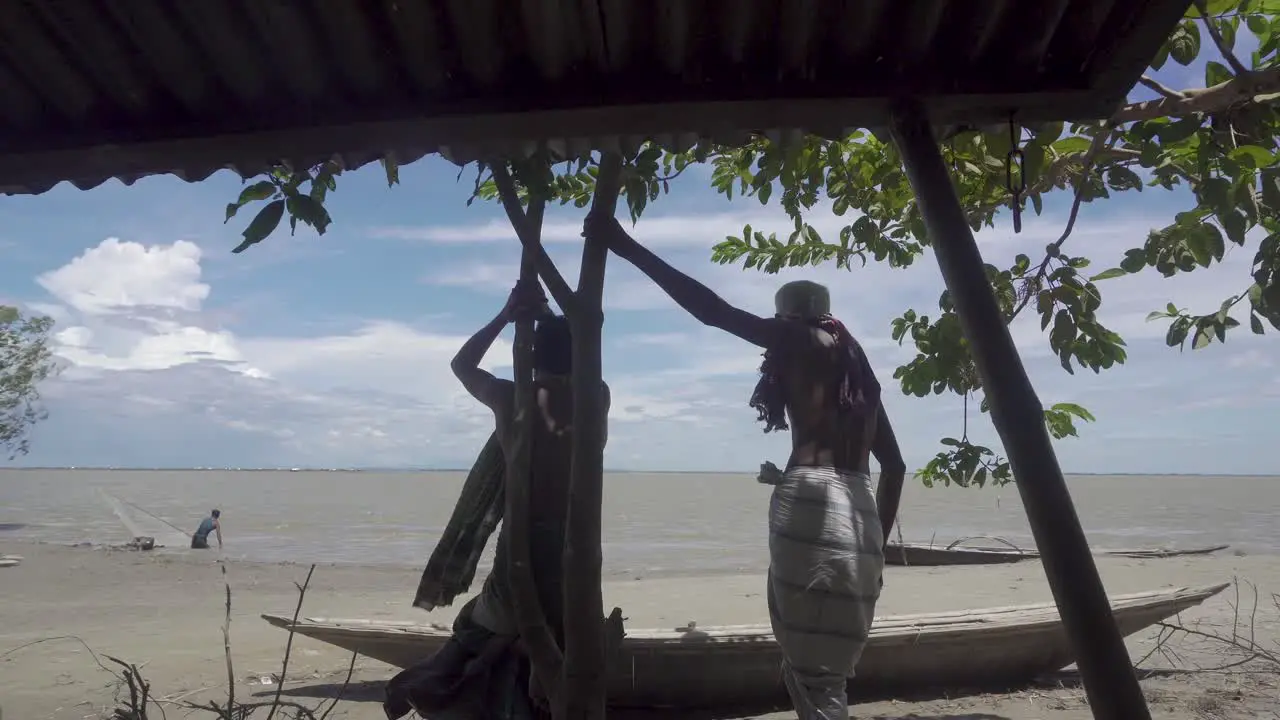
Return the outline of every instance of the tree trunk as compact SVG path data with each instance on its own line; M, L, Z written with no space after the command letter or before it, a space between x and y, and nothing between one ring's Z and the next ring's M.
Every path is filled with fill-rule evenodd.
M896 108L891 130L930 236L939 266L970 345L991 409L991 417L1005 448L1066 633L1071 642L1094 717L1098 720L1149 720L1151 716L1120 633L1045 426L1042 406L1026 373L987 279L981 255L958 199L923 106L913 100Z
M606 412L603 403L602 380L602 294L608 249L599 238L585 237L580 274L573 311L569 316L572 334L574 433L568 522L563 568L565 650L564 667L564 705L556 715L567 720L596 720L605 717L607 682L601 578L601 513ZM620 187L621 157L603 152L591 212L614 214Z
M562 704L564 692L562 678L563 656L548 625L540 602L531 560L531 520L529 508L533 423L537 422L535 387L533 381L533 316L527 316L516 321L513 353L514 395L513 436L507 448L504 522L507 539L507 570L514 615L520 636L530 660L534 682L553 708ZM535 262L540 241L544 202L535 200L527 213L522 210L509 175L504 168L495 166L493 170L505 206L523 245L520 275L520 283L534 283L538 281Z

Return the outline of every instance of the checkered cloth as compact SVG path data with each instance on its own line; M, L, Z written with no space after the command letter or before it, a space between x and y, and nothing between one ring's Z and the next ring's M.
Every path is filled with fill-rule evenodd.
M431 555L422 576L413 602L414 606L427 610L451 605L455 598L468 590L474 578L479 561L488 540L503 518L506 462L496 435L492 434L480 452L467 477L458 501L440 540Z

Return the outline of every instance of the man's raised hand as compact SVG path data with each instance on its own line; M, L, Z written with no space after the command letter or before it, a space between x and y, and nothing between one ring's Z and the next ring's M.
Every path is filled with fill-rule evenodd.
M512 290L502 311L502 315L508 323L523 319L535 319L550 312L546 298L540 283L535 281L528 284L518 282Z

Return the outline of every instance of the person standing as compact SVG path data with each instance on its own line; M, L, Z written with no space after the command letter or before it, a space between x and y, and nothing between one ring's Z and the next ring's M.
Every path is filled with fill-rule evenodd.
M829 292L820 284L804 281L787 283L775 295L776 316L766 319L732 306L709 289L675 269L631 238L612 216L588 216L584 233L604 239L614 253L635 265L699 322L728 332L765 350L760 379L748 403L765 423L764 431L792 430L792 451L785 471L776 479L769 510L770 563L767 593L771 624L784 656L783 678L800 720L848 719L846 684L865 648L883 581L884 544L896 516L906 468L881 399L881 389L861 345L831 313ZM880 464L880 482L873 493L869 463L872 454Z
M399 718L413 711L432 719L485 717L530 718L538 713L530 698L531 666L518 645L519 631L511 582L507 570L511 542L527 542L537 597L547 625L557 643L563 646L563 558L571 476L573 439L572 340L568 318L550 313L540 286L515 286L502 310L462 345L450 366L465 390L493 412L497 437L504 455L513 452L519 418L515 414L515 383L497 377L479 366L504 327L527 315L536 318L533 342L535 405L529 410L537 415L530 441L529 489L530 538L511 538L505 521L499 530L492 568L479 593L462 607L454 620L452 637L437 654L399 673L387 683L384 710L389 718ZM610 404L609 387L601 386L606 415Z
M223 541L220 524L220 509L213 509L210 515L203 519L191 539L191 549L209 549L208 536L212 533L216 535L219 550L223 549Z

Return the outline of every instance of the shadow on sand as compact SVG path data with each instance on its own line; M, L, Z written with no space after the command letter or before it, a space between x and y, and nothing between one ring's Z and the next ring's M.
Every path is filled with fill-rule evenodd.
M677 718L692 720L728 720L791 710L788 706L757 706L748 707L724 707L711 710L610 709L609 714L610 720L673 720ZM384 698L384 680L352 682L343 690L341 682L324 682L284 689L281 695L292 698L332 699L341 693L342 702L382 702ZM959 713L923 714L918 713L865 716L869 720L1010 720L1006 716L988 713L963 712ZM956 699L967 694L978 694L991 691L987 689L961 693L953 691L944 694L936 692L905 697L899 695L894 697L904 700ZM274 690L262 690L254 695L261 697L274 696ZM855 702L867 702L889 698L859 697ZM1055 677L1053 685L1068 684L1065 680Z

